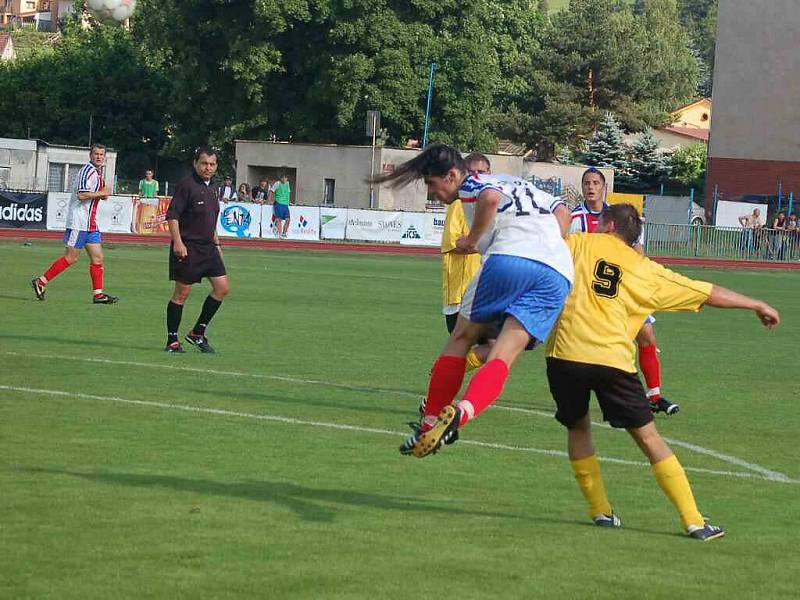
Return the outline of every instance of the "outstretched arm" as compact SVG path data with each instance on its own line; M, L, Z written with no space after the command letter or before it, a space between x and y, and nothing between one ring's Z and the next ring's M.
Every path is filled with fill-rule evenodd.
M738 293L726 288L720 286L714 285L706 304L710 306L721 308L739 308L748 309L754 311L765 327L772 330L780 324L780 317L778 311L764 302Z

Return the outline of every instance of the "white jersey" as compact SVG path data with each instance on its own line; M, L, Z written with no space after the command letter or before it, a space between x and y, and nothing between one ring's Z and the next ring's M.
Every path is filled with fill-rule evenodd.
M552 211L564 203L558 198L535 187L532 183L521 178L507 175L471 175L466 178L459 191L459 198L466 207L472 205L482 192L491 189L502 194L493 227L480 241L480 253L484 255L499 254L517 256L537 261L549 266L563 275L571 282L573 278L573 261L568 248L562 237L560 226Z
M88 163L83 166L78 174L70 199L66 219L66 228L81 231L98 231L96 217L100 199L80 201L78 196L79 192L98 192L105 186L102 174L93 164Z

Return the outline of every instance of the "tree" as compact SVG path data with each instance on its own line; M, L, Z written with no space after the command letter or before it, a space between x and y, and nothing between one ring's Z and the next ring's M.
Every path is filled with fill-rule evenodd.
M632 180L631 167L628 148L624 145L622 132L613 114L607 112L597 131L586 143L584 151L581 157L581 162L588 165L613 168L615 172L615 184L625 187L631 184Z
M698 143L688 146L680 147L674 151L670 159L671 173L672 178L680 182L687 187L703 190L705 186L706 169L707 161L707 146L702 143Z
M660 149L659 143L649 130L635 142L630 151L630 179L629 186L634 189L641 190L650 190L662 183L671 172L671 168L668 159Z

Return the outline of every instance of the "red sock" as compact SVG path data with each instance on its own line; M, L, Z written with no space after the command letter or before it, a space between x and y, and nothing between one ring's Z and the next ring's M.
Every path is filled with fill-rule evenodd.
M501 394L509 373L509 369L506 363L500 359L492 359L477 371L470 382L463 399L458 405L462 410L461 421L461 427L469 420L476 417L492 404Z
M463 382L466 366L466 358L450 355L441 355L435 362L432 369L428 391L425 402L424 415L436 417L444 407L452 403Z
M102 264L95 264L93 263L89 265L89 271L94 295L97 296L101 295L103 290L103 273L104 269Z
M659 360L657 354L657 349L655 344L644 346L639 346L639 362L640 368L644 376L646 384L648 388L648 398L652 401L658 400L661 396L660 392L661 374L661 369Z
M65 257L61 257L54 261L48 269L44 274L43 277L46 282L50 281L70 266L70 264Z

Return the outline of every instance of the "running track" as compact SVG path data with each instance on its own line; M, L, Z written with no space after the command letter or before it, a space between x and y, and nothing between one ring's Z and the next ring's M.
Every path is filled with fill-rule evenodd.
M222 238L223 246L250 247L272 250L306 250L392 254L439 255L439 249L435 247L425 247L346 242L298 241L287 240ZM651 258L663 264L711 267L792 270L800 270L800 262L792 263L782 263L762 261L652 256ZM161 235L144 236L133 234L110 234L103 234L104 243L117 243L147 245L168 245L168 237ZM63 240L63 233L58 231L21 230L15 229L0 229L0 238L25 240L42 239Z

